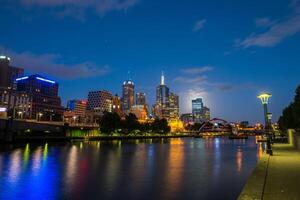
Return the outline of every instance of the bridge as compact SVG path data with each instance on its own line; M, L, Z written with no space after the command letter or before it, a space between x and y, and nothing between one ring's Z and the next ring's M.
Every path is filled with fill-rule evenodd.
M99 129L99 124L78 124L80 123L72 124L67 124L63 122L47 121L27 120L13 119L15 120L7 119L0 119L0 140L8 141L12 141L16 137L23 136L41 136L48 137L46 136L65 137L71 135L72 130L95 130Z

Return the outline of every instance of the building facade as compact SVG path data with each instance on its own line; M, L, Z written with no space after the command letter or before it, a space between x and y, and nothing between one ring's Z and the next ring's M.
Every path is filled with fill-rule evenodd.
M112 112L115 112L116 113L120 116L122 116L121 104L121 100L119 96L116 94L116 95L112 97Z
M75 100L69 100L67 103L67 107L68 111L70 111L74 112L75 116L80 118L84 118L86 113L87 103L87 101L85 100L79 100L73 99Z
M98 116L102 116L105 111L108 112L112 112L112 93L106 90L102 90L100 91L90 91L88 95L87 110Z
M61 100L58 94L58 90L59 84L52 80L47 79L39 75L33 75L21 77L16 79L17 90L20 92L25 92L32 97L32 113L31 118L36 119L40 118L40 119L52 121L53 120L59 121L62 120L64 109L61 105Z
M136 105L146 105L146 94L142 92L138 92L137 94L136 92Z
M135 101L134 100L134 94L135 94L134 90L135 86L133 81L129 79L123 82L122 91L122 110L125 114L129 114L132 106L134 106Z
M165 84L165 78L163 72L161 76L161 81L159 86L157 86L156 91L156 103L154 111L155 111L154 115L158 118L164 118L169 119L170 114L169 107L170 109L169 97L170 93L169 89Z
M193 122L198 123L202 123L202 122L210 120L210 109L208 107L204 106L203 99L201 98L197 98L193 100L192 101L192 108Z
M10 66L10 58L6 56L0 56L0 87L5 88L9 88L7 87L14 88L15 86L15 79L24 75L24 69Z
M32 117L32 96L26 92L21 92L8 88L9 89L0 88L0 109L4 117L1 118L5 118L10 117L21 119L31 119Z
M179 119L179 96L174 93L170 93L169 100L169 119Z

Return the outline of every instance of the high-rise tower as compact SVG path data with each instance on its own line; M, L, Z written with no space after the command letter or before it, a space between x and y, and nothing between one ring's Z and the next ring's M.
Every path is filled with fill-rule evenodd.
M127 80L123 82L122 93L122 110L125 114L129 114L132 106L134 105L134 83L131 79L129 75Z
M169 89L165 84L165 77L163 72L162 71L161 77L161 81L159 86L157 86L156 91L156 98L155 113L154 113L156 117L160 118L164 118L169 119L169 98Z

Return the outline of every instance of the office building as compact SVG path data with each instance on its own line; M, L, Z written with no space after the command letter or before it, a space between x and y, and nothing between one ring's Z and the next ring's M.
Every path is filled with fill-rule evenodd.
M169 119L179 119L179 96L174 93L171 92L169 98Z
M160 118L164 118L169 119L169 114L170 114L169 109L170 105L169 102L169 89L165 84L165 78L163 72L161 75L161 81L159 86L157 86L156 91L156 103L154 111L155 111L155 117Z
M136 93L136 105L146 105L146 94L141 92L137 92L139 93Z
M0 87L5 88L9 88L7 87L14 88L15 86L15 79L24 75L24 69L10 66L10 58L6 56L0 56Z
M84 118L86 113L87 103L87 101L85 100L78 100L74 99L76 100L69 100L67 103L67 107L68 111L70 111L74 112L75 116L77 117Z
M125 114L129 114L132 106L134 105L134 88L135 86L133 81L129 78L129 79L123 82L122 93L122 110Z
M102 91L90 91L88 95L87 110L92 112L94 115L98 116L102 116L105 111L108 112L112 112L112 96L111 92L104 90L100 90Z
M33 118L52 121L53 120L58 121L62 120L62 116L65 109L61 106L61 100L59 96L58 97L58 92L59 84L52 80L46 78L39 75L33 75L21 77L16 79L17 87L18 92L25 92L32 97L32 113L31 117Z
M2 118L13 117L13 118L24 119L28 119L32 118L32 96L26 92L21 92L14 90L11 88L0 88L0 112L2 112Z
M112 97L112 112L114 112L118 114L120 117L122 114L121 105L121 101L120 97L116 94L116 95Z
M192 109L193 121L196 123L201 123L210 119L210 112L209 108L204 106L203 99L201 98L197 98L193 100L192 101Z

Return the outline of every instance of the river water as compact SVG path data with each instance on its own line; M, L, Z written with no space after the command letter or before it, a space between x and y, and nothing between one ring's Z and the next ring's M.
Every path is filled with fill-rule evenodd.
M0 199L6 200L13 199L134 199L207 199L212 200L217 199L228 200L237 198L263 151L262 145L256 144L254 137L247 140L231 140L224 138L205 139L184 138L180 139L153 139L143 140L86 142L30 144L1 146L0 153Z

